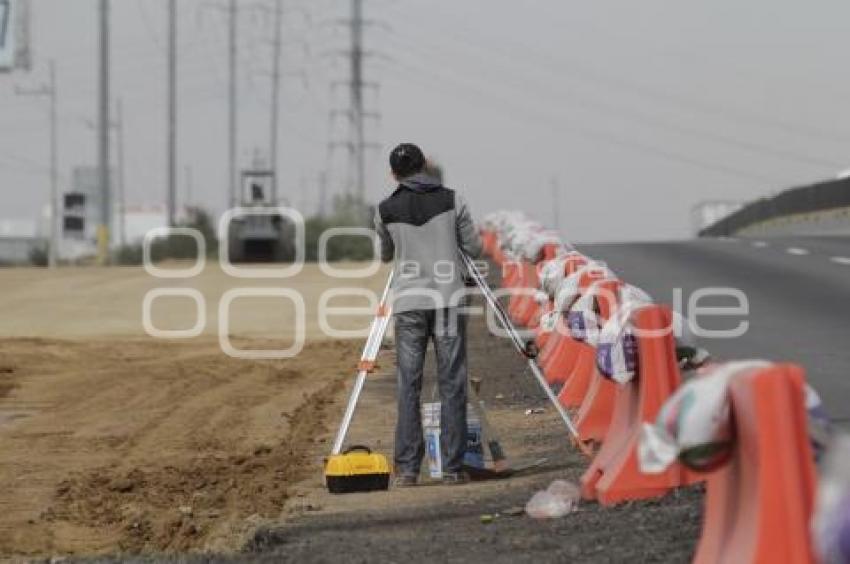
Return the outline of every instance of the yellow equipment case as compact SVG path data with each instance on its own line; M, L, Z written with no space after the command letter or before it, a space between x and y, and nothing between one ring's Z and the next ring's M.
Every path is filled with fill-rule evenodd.
M360 445L355 445L348 448L341 454L330 456L327 462L325 474L327 488L332 493L343 493L385 490L389 489L390 467L384 454L372 453L368 447Z

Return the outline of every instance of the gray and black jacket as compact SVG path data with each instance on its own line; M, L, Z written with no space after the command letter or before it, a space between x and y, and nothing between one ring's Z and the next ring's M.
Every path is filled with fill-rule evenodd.
M401 181L400 186L387 198L379 204L375 218L375 226L381 242L381 259L386 262L394 259L396 271L393 287L392 307L395 313L419 309L437 309L456 306L464 288L463 269L458 250L462 250L475 258L481 253L481 241L466 203L454 190L444 187L435 179L425 173L418 173Z

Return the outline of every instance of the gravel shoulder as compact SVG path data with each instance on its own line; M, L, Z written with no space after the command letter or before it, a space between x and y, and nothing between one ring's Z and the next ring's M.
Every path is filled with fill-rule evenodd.
M606 509L595 503L582 503L579 511L560 519L539 521L523 516L508 516L511 508L522 507L534 492L557 478L578 481L588 462L569 444L563 425L508 342L489 335L482 318L470 320L470 375L483 378L482 393L492 421L511 459L519 462L547 458L543 466L504 480L472 483L464 486L428 486L385 492L333 496L321 487L319 462L327 447L316 451L316 475L297 486L298 493L288 501L286 522L262 528L245 548L244 560L325 562L340 559L356 562L382 561L508 562L570 561L575 562L689 562L699 535L702 493L701 486L683 489L658 500L628 503ZM392 353L384 352L385 371L369 381L352 429L351 443L366 442L390 456L394 418L394 384ZM427 399L434 376L433 361L427 364L423 396ZM544 408L544 413L526 415L526 409ZM491 523L482 522L481 515L496 515ZM337 405L341 414L344 397Z

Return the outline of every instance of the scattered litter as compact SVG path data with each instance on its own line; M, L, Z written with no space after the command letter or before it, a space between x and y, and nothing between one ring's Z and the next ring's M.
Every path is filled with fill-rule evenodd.
M530 517L538 519L562 517L576 510L581 496L579 488L575 484L562 480L554 480L547 489L536 492L525 506L525 511Z
M525 513L525 509L520 506L512 506L501 511L501 514L511 517L523 515Z
M490 514L481 514L480 519L481 523L486 524L492 523L494 520L494 516Z
M525 415L527 416L535 414L540 414L545 413L545 409L543 408L530 408L525 411Z

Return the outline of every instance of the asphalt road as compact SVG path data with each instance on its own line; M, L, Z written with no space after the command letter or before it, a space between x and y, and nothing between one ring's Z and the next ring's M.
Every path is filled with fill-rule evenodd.
M810 382L819 392L830 414L840 427L850 427L850 238L830 237L735 239L712 239L677 242L623 244L579 245L581 252L605 261L621 278L646 290L658 302L672 304L676 299L675 289L681 289L683 307L679 310L686 314L689 297L700 288L717 287L737 288L745 294L749 305L749 315L718 318L697 317L701 326L712 329L732 329L742 321L748 321L747 332L738 338L703 338L698 341L718 359L764 358L770 360L795 362L805 367ZM735 303L729 298L703 298L699 305L729 306Z

